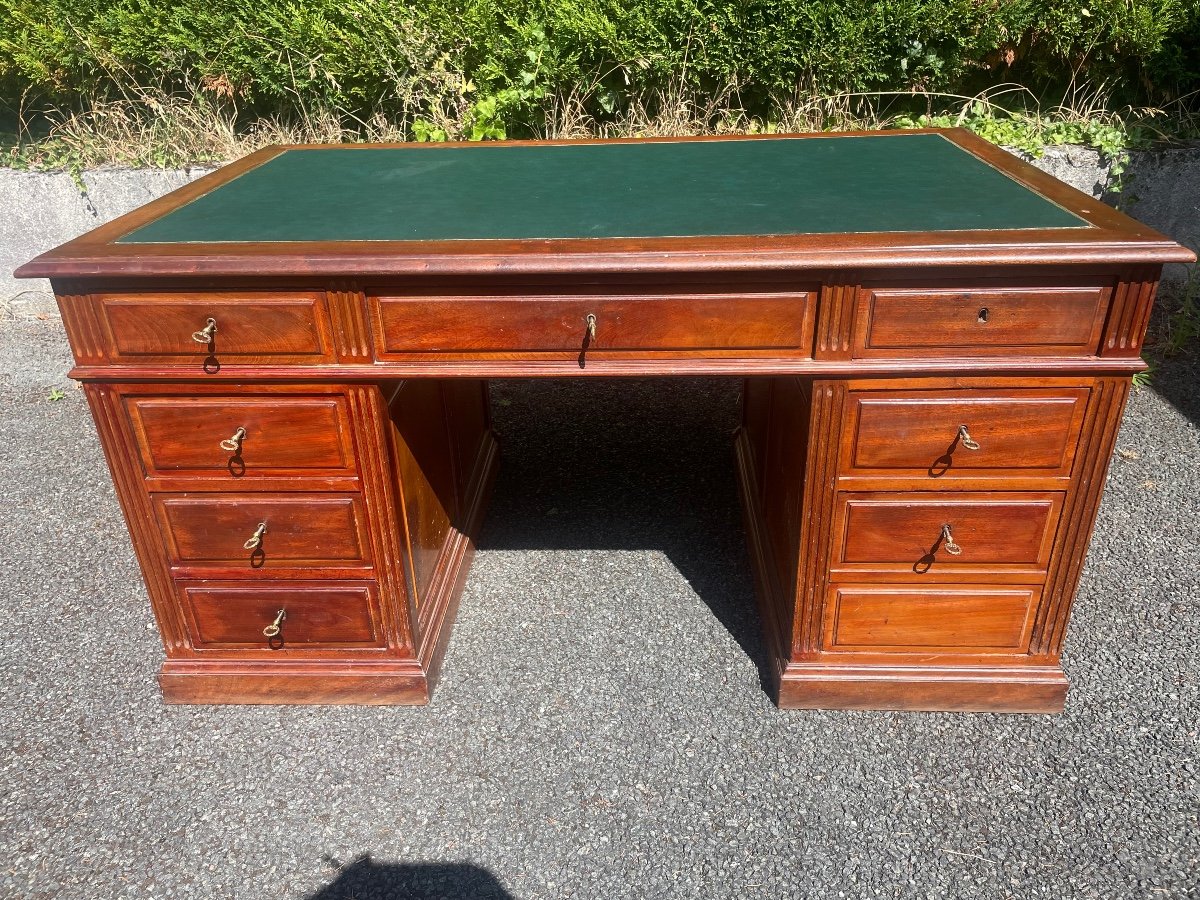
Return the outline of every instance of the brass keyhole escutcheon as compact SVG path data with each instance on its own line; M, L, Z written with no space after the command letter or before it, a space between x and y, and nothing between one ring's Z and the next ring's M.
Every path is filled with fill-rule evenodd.
M587 333L587 338L590 343L595 341L597 330L597 315L590 313L586 315Z

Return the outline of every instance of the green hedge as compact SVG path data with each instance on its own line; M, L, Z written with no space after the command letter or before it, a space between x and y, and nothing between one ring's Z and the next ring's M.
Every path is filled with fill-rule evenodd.
M943 91L970 93L983 86L1015 80L1048 97L1063 90L1073 74L1077 82L1104 89L1116 104L1165 104L1200 88L1200 0L707 0L279 0L0 0L0 99L12 109L76 108L148 87L205 92L237 105L242 116L303 115L318 107L352 119L378 114L415 118L451 106L472 111L479 138L532 130L552 101L575 93L591 116L612 116L634 99L672 88L703 96L731 89L740 106L758 115L788 96L856 91Z

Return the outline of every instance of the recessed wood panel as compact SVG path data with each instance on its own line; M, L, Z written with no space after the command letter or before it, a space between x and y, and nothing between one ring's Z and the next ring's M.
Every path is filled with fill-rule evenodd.
M193 364L206 371L218 370L223 363L313 363L333 360L328 320L323 293L265 294L253 292L187 292L101 295L96 298L107 335L108 355L113 362L148 364ZM193 339L194 334L204 331L210 318L217 323L209 341Z
M193 648L204 650L230 649L280 652L383 644L370 589L367 585L309 584L302 585L200 584L183 584L180 591L188 617ZM270 640L263 632L277 620L280 610L285 613L279 624L279 634Z
M908 588L884 586L833 586L830 591L826 611L823 648L830 651L855 652L909 652L932 651L959 652L1021 652L1027 647L1029 623L1040 589L1034 587Z
M172 563L187 566L226 566L248 571L291 567L364 566L368 559L365 518L358 495L307 494L159 495L153 497ZM260 524L267 525L258 548L247 548L244 543L254 536Z
M854 340L854 357L996 356L1013 355L1046 356L1085 356L1096 355L1109 292L1106 286L1007 288L1002 287L892 288L867 288L860 292Z
M444 550L453 533L455 518L458 514L458 493L456 489L454 464L442 382L415 379L403 382L390 399L392 466L399 490L414 583L416 606L423 606L430 594L431 585Z
M380 296L371 298L377 325L380 354L443 353L531 353L553 351L600 353L611 351L784 351L809 355L811 342L812 294L803 292L791 294L614 297L452 296L430 297ZM589 316L594 316L594 333L589 334Z
M886 575L929 579L943 574L959 577L972 573L990 576L1041 577L1046 569L1063 497L1060 493L1029 494L917 493L840 494L834 526L835 547L830 570L840 577Z
M962 478L1021 476L1069 477L1089 391L1085 388L1015 388L888 391L855 391L848 394L849 412L844 436L842 474L929 478L950 481Z
M175 396L127 396L124 401L137 437L146 473L173 475L227 473L234 478L252 478L278 474L326 472L338 474L352 473L355 467L352 439L344 399L333 396L318 397L221 395ZM244 432L231 449L221 443L235 439L239 431Z

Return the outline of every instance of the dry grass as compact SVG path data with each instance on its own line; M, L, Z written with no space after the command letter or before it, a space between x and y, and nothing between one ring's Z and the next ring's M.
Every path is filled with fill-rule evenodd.
M96 104L86 111L53 111L43 117L37 138L26 127L8 149L10 163L23 168L168 167L236 159L264 146L281 143L398 142L412 140L415 112L389 118L378 113L362 119L339 109L311 109L301 118L265 117L241 125L235 105L206 91L173 93L141 87L129 96ZM878 112L880 95L793 96L776 103L769 121L753 116L742 106L735 87L704 96L678 87L633 97L617 115L600 121L590 113L589 91L578 91L549 99L543 122L534 128L536 138L559 139L679 136L707 134L786 133L843 130L871 130L889 126L893 120ZM471 109L468 104L443 101L422 106L419 118L451 140L465 140L470 133Z
M1046 143L1087 142L1111 154L1136 133L1159 135L1200 132L1200 125L1189 116L1196 97L1181 98L1175 110L1110 110L1104 88L1072 88L1062 102L1042 112L1033 96L1021 85L1000 85L978 95L891 93L847 93L819 96L802 93L774 99L767 119L748 112L735 85L703 95L681 84L628 98L619 112L599 120L594 114L597 83L542 100L543 118L532 127L534 137L554 139L636 137L861 130L929 124L966 126L997 142L1034 150ZM397 74L393 103L400 113L360 115L343 109L303 107L303 114L259 118L247 123L239 113L234 95L217 82L173 92L147 87L131 87L118 99L98 103L83 111L52 111L41 116L37 134L25 126L6 149L9 164L21 168L81 170L98 167L173 167L233 160L273 143L399 142L413 139L415 122L451 141L470 137L474 109L454 74L442 70L442 78L416 83ZM924 107L924 118L912 111Z

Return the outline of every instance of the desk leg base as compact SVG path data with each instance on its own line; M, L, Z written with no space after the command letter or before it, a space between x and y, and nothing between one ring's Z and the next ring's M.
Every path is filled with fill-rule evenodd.
M778 690L778 705L782 708L811 709L846 709L1026 713L1057 713L1063 710L1068 684L1062 670L1057 667L1010 669L944 668L916 669L899 667L839 667L788 663L781 675Z
M268 704L423 705L429 702L430 689L428 676L415 661L362 664L344 663L302 663L269 665L223 662L166 661L159 677L164 700L168 704Z

